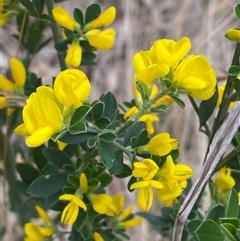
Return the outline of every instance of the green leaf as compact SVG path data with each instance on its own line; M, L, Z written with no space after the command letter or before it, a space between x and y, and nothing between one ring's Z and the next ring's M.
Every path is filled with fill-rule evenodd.
M219 220L220 218L225 216L225 209L223 205L219 204L217 204L217 205L210 209L207 214L206 217L206 219L210 219L214 221L219 224L220 220Z
M60 189L59 191L51 195L46 198L46 202L48 206L49 209L52 209L56 211L60 211L63 210L63 207L62 207L64 204L65 203L59 200L59 195L60 197L63 193L62 189L61 191Z
M108 169L109 169L113 166L115 159L115 149L111 146L112 145L103 141L100 142L99 150L99 154L102 162L104 166Z
M115 160L113 165L109 170L110 175L117 175L121 173L123 169L123 152L121 151L116 151L115 154Z
M85 123L83 122L78 122L78 123L74 125L69 128L69 132L73 135L79 134L81 133L85 133L87 132L87 128Z
M230 192L228 202L227 204L226 217L237 217L238 212L239 208L239 198L237 192L236 193L235 189L231 189Z
M68 173L72 173L75 172L75 168L71 165L70 164L66 164L65 166L64 164L63 170Z
M217 223L211 220L205 220L207 221L203 221L202 223L196 231L196 234L199 241L225 241L224 237L221 232L221 230Z
M147 144L148 143L150 139L148 135L148 131L145 129L141 131L138 137L138 146Z
M28 0L20 0L20 3L27 9L30 14L36 17L38 17L38 14L34 7L33 3Z
M239 21L240 19L240 3L239 3L234 6L234 10L235 14Z
M92 235L92 230L91 223L89 221L85 221L80 230L80 232L83 238L83 240L87 240L85 241L89 240L89 239Z
M160 113L167 113L169 109L169 107L168 106L164 104L159 104L161 105L156 106L152 108L151 107L151 112Z
M51 163L55 166L61 169L63 169L64 165L68 164L72 165L72 162L69 156L64 152L56 148L50 147L45 149L44 148L43 153L44 155L50 163Z
M188 225L186 226L188 231L193 234L196 230L197 230L201 223L201 220L197 220L195 219L190 221L186 224Z
M94 121L95 121L101 117L103 116L103 112L105 107L105 104L102 102L99 102L95 103L91 110L92 118Z
M220 221L221 224L227 223L231 223L233 225L237 228L240 228L240 219L236 218L221 218Z
M130 144L133 149L137 148L138 146L138 138L136 137L132 137L131 139L131 143Z
M73 135L69 133L67 133L62 137L59 139L62 141L69 144L79 144L86 141L90 138L96 136L96 133L86 132L88 133L84 133Z
M112 122L106 117L101 117L97 119L94 123L99 129L103 129L107 128L107 126Z
M173 94L169 94L170 97L183 109L185 108L185 103L175 95Z
M32 2L34 6L37 11L38 15L41 15L43 11L44 5L44 1L39 0L41 1L37 0L33 0Z
M99 137L92 137L87 140L87 144L88 148L92 148L97 144L98 138Z
M109 185L109 182L110 184L112 180L112 176L110 176L110 175L106 173L102 173L99 177L98 175L98 180L100 181L101 185L103 188Z
M123 168L121 173L117 175L114 175L118 178L125 178L131 175L132 174L132 170L128 165L124 164L123 164Z
M34 148L33 149L33 159L37 166L40 170L48 163L48 161L44 155L43 153L43 149L45 149L45 145L41 145L41 146Z
M139 121L135 123L128 128L124 135L124 146L129 146L131 142L131 138L135 136L138 137L141 132L145 129L146 129L146 126L145 122L144 122Z
M82 26L84 25L84 23L83 14L81 10L77 8L75 8L73 14L75 20Z
M68 183L75 187L79 188L80 184L79 177L75 176L77 175L71 174L69 175L68 175L67 179Z
M93 4L87 7L89 8L86 9L85 18L85 24L86 24L97 18L100 14L101 13L101 9L99 4Z
M220 224L220 226L222 229L222 230L227 238L227 240L234 241L238 241L237 236L237 232L236 227L229 223L223 223L225 224Z
M83 212L80 212L75 222L74 221L74 226L79 232L81 228L84 224L88 218L87 213L86 211L81 211Z
M240 66L236 65L232 65L228 70L228 75L232 76L236 76L240 74Z
M18 163L16 166L16 168L18 172L20 175L21 179L25 182L29 184L33 181L40 176L40 172L31 165L32 164L26 163Z
M75 110L75 111L72 117L70 122L70 126L74 126L75 125L84 119L91 109L91 106L86 105L82 105L82 106Z
M42 31L39 29L35 28L31 28L28 32L26 43L26 45L31 54L34 54L38 48L38 45L41 39L42 35Z
M117 112L117 102L115 96L110 92L106 93L108 94L103 95L102 99L101 97L102 102L105 104L104 113L103 111L103 116L107 117L112 123L115 120Z
M27 189L28 191L29 184L24 183L26 182L18 181L18 179L15 183L15 188L20 192L27 196L28 196Z
M55 21L52 17L47 14L44 14L44 13L40 15L40 19L49 21L53 23L55 23Z
M44 197L50 196L51 195L62 189L63 187L66 183L67 175L62 173L57 173L55 174L54 174L43 176L38 177L37 179L32 182L28 189L28 194L35 196Z
M216 106L218 98L218 91L216 90L213 96L209 99L201 102L199 108L199 115L200 127L202 127L207 121L212 114Z
M117 138L116 134L114 132L110 131L103 131L99 136L100 139L106 142L110 143L116 140Z
M65 39L67 40L64 40L54 45L54 46L57 51L61 53L62 52L66 52L68 50L68 46L67 45L71 43L71 40L69 39Z
M132 176L128 182L127 186L129 191L129 192L133 192L134 190L135 189L132 190L130 189L131 185L137 181L137 178L133 176Z

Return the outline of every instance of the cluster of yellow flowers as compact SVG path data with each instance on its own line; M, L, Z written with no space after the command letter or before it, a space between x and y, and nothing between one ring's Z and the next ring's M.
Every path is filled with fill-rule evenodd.
M188 165L182 164L175 164L169 154L170 152L178 147L178 141L175 139L170 137L168 133L160 133L152 138L148 144L144 146L140 146L138 149L139 152L148 152L152 154L160 156L164 156L168 155L165 162L159 167L156 162L151 159L144 159L140 162L134 162L133 167L132 175L139 179L131 185L130 189L138 189L137 203L142 210L147 211L150 209L153 203L153 193L152 188L156 188L156 194L159 200L163 202L165 206L170 206L173 202L177 203L177 197L180 196L184 189L187 185L187 180L193 175L193 171Z
M68 69L63 71L56 77L53 88L42 86L38 87L36 92L32 93L27 100L26 105L23 109L22 115L24 123L20 125L15 129L15 133L20 135L29 136L26 140L26 144L31 147L39 146L49 140L52 135L60 131L68 126L70 119L69 119L74 110L81 106L83 102L87 99L90 93L91 87L90 83L86 75L82 71L75 69Z
M140 51L135 54L132 61L135 72L134 83L135 101L136 105L129 109L125 114L124 118L126 119L135 115L142 107L143 102L142 97L136 87L136 82L139 81L145 85L145 92L149 95L151 101L158 93L158 87L155 82L157 80L163 90L167 87L165 83L166 80L170 81L171 87L176 87L178 93L186 93L197 99L206 100L212 97L215 91L215 87L217 82L214 71L210 66L209 61L202 55L190 55L186 57L191 48L191 41L186 37L184 37L177 42L169 39L160 39L154 42L150 49L145 51ZM147 113L138 120L146 123L149 134L154 132L153 122L160 120L154 113ZM166 95L158 100L153 106L164 104L168 106L172 104L173 100L170 96Z
M101 29L111 24L115 19L116 13L116 9L112 6L107 9L103 12L95 19L87 24L83 27L72 18L63 8L59 7L55 7L52 12L55 20L60 26L68 30L73 31L79 33L80 37L74 37L71 45L68 50L67 55L65 59L66 64L73 67L77 67L80 65L82 58L82 49L80 45L79 40L87 40L92 47L102 50L107 50L112 48L114 44L115 30L111 28L103 30Z
M85 173L81 173L79 180L79 187L74 194L64 194L59 197L59 200L64 201L70 201L65 207L62 213L61 218L61 222L67 225L71 225L75 223L79 213L79 207L85 211L87 210L87 205L83 201L84 196L90 201L93 208L96 212L100 214L104 214L112 217L112 226L116 229L130 228L136 226L142 222L142 218L139 217L135 218L130 218L130 213L131 215L133 209L133 205L128 206L124 211L123 208L125 201L124 196L120 194L116 194L116 195L112 197L106 194L94 194L92 189L88 187L88 181ZM46 226L45 227L39 226L34 223L29 223L25 224L25 232L26 236L24 240L26 241L35 240L42 240L46 237L52 236L57 230L55 230L51 220L46 212L40 207L36 205L36 209L39 215L44 222ZM93 238L97 241L104 240L100 234L94 231Z

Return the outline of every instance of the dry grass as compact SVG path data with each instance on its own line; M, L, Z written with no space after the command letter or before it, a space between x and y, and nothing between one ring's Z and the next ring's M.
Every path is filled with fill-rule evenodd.
M132 57L134 53L142 49L148 49L155 40L159 38L171 38L177 40L184 36L190 37L192 44L192 48L191 53L198 54L203 54L207 56L215 70L219 79L226 79L226 72L231 62L234 46L234 44L224 38L225 31L230 27L239 26L233 13L233 6L239 1L235 0L171 0L124 0L114 1L100 0L96 2L101 4L104 9L111 5L117 6L117 18L112 27L117 30L117 35L115 47L110 51L99 53L98 60L99 65L95 68L83 68L87 73L92 82L92 91L91 98L93 99L108 91L112 91L116 96L119 101L130 100L133 96L131 85L133 74L133 70L131 66ZM188 101L185 97L186 102L186 108L182 111L177 105L173 106L171 110L167 116L162 117L158 129L160 131L167 131L180 140L180 152L181 150L180 162L185 162L192 166L196 173L198 173L202 162L207 143L204 135L198 132L198 120ZM36 71L43 79L47 83L51 80L51 76L55 75L59 71L54 50L50 48L46 51L42 51L35 59L31 66L31 70ZM0 45L1 49L1 67L6 67L8 62L9 58L15 55L16 42L8 38L14 31L13 25L9 24L3 30L1 34L2 40ZM144 223L140 229L136 228L131 232L132 240L162 240ZM84 8L94 1L80 0L72 0L61 4L71 12L75 7ZM126 193L126 183L115 182L114 190ZM134 197L129 195L128 201L134 202ZM155 210L159 210L159 206L156 204Z

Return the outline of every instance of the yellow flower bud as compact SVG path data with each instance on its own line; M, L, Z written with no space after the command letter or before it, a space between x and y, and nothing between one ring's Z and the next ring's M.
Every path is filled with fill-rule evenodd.
M113 29L100 30L94 29L95 30L91 30L86 33L86 37L88 38L89 42L90 45L98 49L103 50L107 50L112 48L114 44L115 32L115 30Z
M97 232L94 232L93 236L94 240L95 241L104 241L103 237Z
M22 62L15 58L11 58L10 63L11 70L13 78L15 82L18 87L23 87L25 83L26 79L26 71L24 66Z
M225 34L225 37L232 41L236 41L239 42L240 40L240 29L238 28L230 28L232 29L228 29Z
M82 49L80 45L79 47L78 41L73 41L72 44L68 50L67 53L65 60L66 64L70 66L75 67L75 68L79 66L81 62L82 58Z
M102 28L102 27L110 25L115 19L116 15L116 8L112 6L113 7L110 7L103 12L95 19L87 24L87 26L91 26L95 28Z
M69 30L73 31L75 27L79 26L79 24L70 16L68 12L63 9L64 8L57 6L59 7L55 7L52 11L53 17L56 22L62 27Z

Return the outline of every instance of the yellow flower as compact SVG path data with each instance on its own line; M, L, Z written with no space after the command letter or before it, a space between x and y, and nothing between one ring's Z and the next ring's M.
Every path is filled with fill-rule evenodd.
M104 241L103 237L97 232L94 232L93 236L94 240L95 241Z
M183 190L182 189L180 186L177 186L176 189L173 190L172 191L166 183L163 188L164 189L158 189L156 190L156 194L158 199L163 202L165 207L169 207L173 202L176 203L178 203L177 197L180 196Z
M124 115L124 118L125 120L133 116L138 113L139 110L138 109L136 106L134 106L127 111L126 112Z
M51 222L50 218L47 213L44 209L37 205L36 204L35 208L38 213L39 216L45 223L46 224L48 225L52 223Z
M148 51L140 51L134 55L132 62L133 67L136 73L134 77L135 80L141 81L147 85L147 86L151 86L153 82L156 78L165 76L169 72L169 68L167 65L163 64L157 64L153 63L148 54Z
M97 18L90 22L86 25L86 28L90 28L88 27L90 26L94 28L101 28L109 25L115 20L116 14L116 8L112 6L110 7L100 14Z
M58 7L53 8L52 12L54 20L62 27L69 30L73 31L75 28L79 28L80 27L78 23L70 16L68 12L65 11L62 7L58 6Z
M8 0L1 0L0 3L0 27L1 27L6 23L16 14L15 9L13 12L13 9L12 2L11 2ZM16 3L16 2L17 1L13 2L13 5L17 4ZM16 9L16 7L13 8Z
M232 41L234 41L239 42L240 40L240 29L238 28L231 28L227 30L225 34L225 37Z
M37 88L37 92L31 94L27 101L22 113L24 123L18 126L14 131L16 133L20 135L25 135L30 136L26 140L26 144L30 147L35 147L39 146L49 140L51 136L61 130L62 126L62 117L61 110L59 107L60 104L55 102L53 97L54 95L53 91L50 87L42 86Z
M66 201L70 201L70 202L64 209L61 216L61 222L67 225L71 225L76 221L79 211L79 207L86 211L87 207L86 205L78 196L70 194L64 194L59 197L59 200Z
M89 80L85 74L81 71L77 69L68 69L61 72L57 76L54 83L54 92L56 97L60 103L64 105L64 109L66 113L64 113L64 116L68 116L70 114L71 110L76 109L82 105L84 101L88 98L89 95L91 90L91 86Z
M4 96L0 96L0 109L5 109L3 108L7 107L7 98Z
M126 209L122 210L123 207L125 202L124 196L120 194L115 194L117 195L113 196L113 203L117 210L116 214L117 214L114 218L115 227L118 228L130 228L135 226L141 223L142 222L142 218L133 218L129 219L129 217L133 209L133 205L128 206Z
M88 181L86 176L85 173L81 173L79 181L80 185L80 188L83 193L87 191L88 187Z
M115 31L114 29L110 29L102 30L94 29L89 31L85 34L88 39L89 43L91 46L101 50L107 50L112 48L114 44L115 35Z
M139 181L131 185L130 190L138 188L137 201L138 205L143 211L147 211L152 207L153 201L153 194L152 187L157 188L155 189L163 188L162 184L160 182L152 180L148 181Z
M62 142L58 140L57 141L57 145L59 150L64 150L64 149L67 145L67 143Z
M224 84L218 87L218 98L216 106L216 108L219 108L222 102L223 95L226 85L226 83L224 83ZM237 102L231 102L229 108L230 109L232 109L236 103Z
M49 227L41 227L37 225L34 223L26 223L24 227L25 234L27 235L24 239L24 241L41 241L45 239L46 237L50 237L53 233L53 229Z
M134 165L134 168L132 172L132 175L135 177L140 177L144 179L142 180L150 180L154 177L157 172L159 168L158 166L153 160L149 159L145 159L141 162L134 162L133 167Z
M24 239L24 241L41 241L47 237L51 237L54 232L53 228L51 226L51 222L50 218L44 209L43 210L40 206L36 205L35 208L37 210L38 214L47 226L48 227L43 227L39 226L34 223L26 223L24 227L24 229L26 236Z
M160 98L160 99L153 104L153 106L158 106L156 105L164 104L168 106L169 106L173 103L173 99L169 96L167 95ZM150 98L153 99L159 92L158 88L156 84L153 84L152 87L151 95Z
M231 169L226 167L224 167L220 169L218 175L216 176L215 183L217 192L221 193L221 192L225 193L228 192L231 188L235 186L235 181L231 175Z
M152 114L145 114L140 117L138 121L142 121L146 123L148 134L150 135L154 133L154 129L153 122L158 122L159 120L159 119L156 114L150 113Z
M113 203L113 198L106 194L90 194L91 197L93 208L97 213L101 214L105 214L109 216L114 216L116 214L117 210Z
M153 160L149 159L145 159L141 162L134 162L134 168L132 172L132 176L139 178L139 180L131 185L130 189L139 189L137 197L137 202L140 208L145 211L149 210L151 208L153 201L153 192L152 188L156 189L158 199L164 202L165 206L170 206L173 202L177 202L177 197L181 194L183 190L187 185L187 179L191 177L193 173L192 169L188 165L182 164L174 164L171 156L169 155L161 168L160 169Z
M14 92L22 94L23 92L23 87L25 83L26 79L26 71L24 66L22 62L15 58L11 58L10 61L10 66L13 79L15 83L12 82L5 77L1 74L0 75L0 89L4 91Z
M154 129L153 122L155 122L159 121L159 119L156 115L151 113L152 114L145 114L141 116L138 120L139 121L145 122L146 123L146 127L149 134L153 134L154 133ZM124 115L124 118L125 120L131 117L132 117L139 111L137 107L135 106L134 106L128 110Z
M215 91L215 87L217 82L216 77L214 71L210 66L209 62L204 56L200 55L193 56L193 55L184 59L176 68L174 77L177 82L177 86L183 89L189 93L194 98L202 100L206 100L212 97Z
M138 151L143 152L141 151L145 152L146 151L156 155L163 156L167 155L170 151L177 148L178 147L178 143L177 139L173 138L172 139L168 133L161 133L157 135L156 135L152 138L151 139L147 145L139 147Z
M190 40L186 37L184 37L177 42L173 40L169 39L160 39L154 42L152 47L150 48L149 52L149 56L151 59L153 63L158 63L167 65L170 68L175 69L175 68L180 61L184 58L191 48L191 44Z
M67 54L65 60L66 64L70 66L75 67L75 68L79 66L81 62L82 58L82 50L81 45L80 47L78 41L73 41L67 52Z

